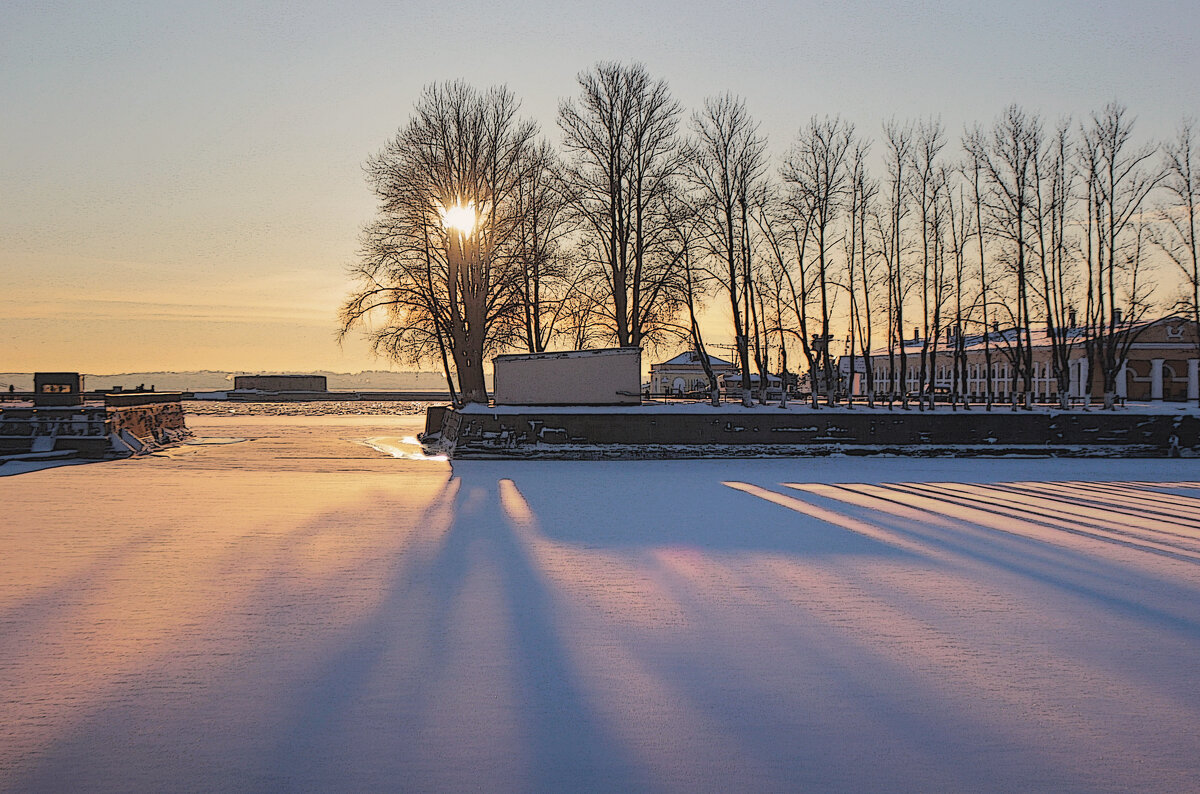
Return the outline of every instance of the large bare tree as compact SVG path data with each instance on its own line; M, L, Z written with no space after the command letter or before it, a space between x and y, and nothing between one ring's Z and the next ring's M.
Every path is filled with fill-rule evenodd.
M694 204L698 228L709 258L709 271L728 297L742 380L743 404L751 405L750 335L755 332L753 277L750 238L750 198L759 190L765 167L765 140L758 135L758 125L751 119L741 100L727 94L705 100L703 111L692 116L692 139L689 145L685 174Z
M545 141L527 149L521 164L522 174L515 193L517 225L514 250L520 273L516 285L521 305L520 345L531 353L544 352L554 338L568 336L571 308L570 301L581 287L582 270L570 238L576 228L567 193L560 177L560 163L553 148Z
M1034 288L1041 298L1044 325L1051 354L1049 364L1061 407L1066 409L1069 405L1071 355L1077 342L1076 317L1073 305L1075 277L1071 242L1068 238L1068 225L1072 188L1070 123L1064 120L1058 127L1048 146L1044 148L1035 174L1034 255L1041 276Z
M782 174L784 182L790 187L792 199L788 202L800 214L810 216L809 233L815 246L813 253L816 267L817 293L820 303L820 333L817 342L818 362L822 375L822 386L828 403L832 405L836 391L833 361L830 348L833 336L830 329L833 310L835 280L833 250L837 242L836 233L850 190L849 158L854 142L854 126L838 118L819 119L813 116L806 128L801 131L794 146L785 159Z
M1111 103L1093 116L1083 131L1079 154L1085 191L1086 220L1084 250L1087 275L1086 345L1090 362L1100 370L1106 410L1115 406L1118 377L1150 307L1150 286L1147 279L1146 240L1143 212L1147 199L1163 177L1150 163L1157 149L1151 145L1135 146L1132 141L1133 120L1123 105Z
M885 205L875 217L883 257L886 268L888 289L887 294L888 335L889 407L896 396L900 397L903 409L908 407L908 362L904 343L905 323L904 309L910 293L910 286L905 263L907 248L904 232L906 219L911 210L907 189L908 165L914 146L912 126L892 119L884 124L885 163L888 174L886 188Z
M1022 394L1026 408L1031 407L1033 374L1030 253L1034 238L1037 176L1044 136L1041 120L1014 104L1005 109L993 127L984 163L990 189L984 200L988 208L991 236L1004 246L1004 257L1013 279L1013 289L1008 309L1014 326L1013 333L1005 339L1013 369L1012 401Z
M868 175L866 163L870 145L860 140L855 146L850 158L850 195L847 207L848 228L844 247L847 267L847 288L849 296L849 331L848 335L849 379L847 386L847 402L852 405L856 374L856 350L861 348L864 370L864 389L868 405L874 408L875 394L875 373L872 352L874 338L875 308L873 304L880 281L877 270L880 259L868 245L868 227L878 186Z
M503 86L480 91L460 81L429 85L419 98L409 121L365 167L369 181L379 199L379 217L364 230L359 262L351 271L359 285L340 309L343 335L358 327L366 329L377 351L396 359L425 360L436 357L442 362L451 389L462 402L486 402L488 398L483 372L484 354L506 343L519 325L521 303L515 287L520 270L515 252L524 206L519 199L525 158L537 132L534 123L518 119L518 100Z
M987 254L987 233L984 219L987 139L982 127L976 125L964 134L962 145L968 159L963 168L963 173L970 186L971 213L973 221L973 235L977 246L979 290L978 298L966 312L969 317L977 306L981 315L977 323L981 330L980 338L983 350L983 381L985 410L991 411L995 394L992 335L994 314L990 303L993 295L992 275Z
M663 80L653 79L642 65L605 62L579 75L580 96L560 103L558 120L566 156L564 175L573 207L582 226L583 250L590 266L602 276L607 299L597 320L604 323L608 337L619 346L639 346L671 332L671 319L685 305L686 280L677 257L669 250L670 225L666 197L673 189L682 161L676 133L681 109Z
M919 364L919 406L923 409L926 403L933 407L936 376L937 346L946 285L944 277L943 247L944 235L943 208L947 186L945 175L940 165L939 156L945 144L943 127L940 120L930 119L918 124L911 165L910 189L919 227L920 251L920 295L922 330Z

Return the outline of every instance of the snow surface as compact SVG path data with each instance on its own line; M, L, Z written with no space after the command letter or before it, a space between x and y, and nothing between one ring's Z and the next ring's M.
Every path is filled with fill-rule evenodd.
M1187 791L1200 781L1200 608L1200 462L1189 460L854 459L548 462L428 460L405 448L422 417L205 417L188 417L200 441L141 458L39 471L0 479L0 790L829 791Z

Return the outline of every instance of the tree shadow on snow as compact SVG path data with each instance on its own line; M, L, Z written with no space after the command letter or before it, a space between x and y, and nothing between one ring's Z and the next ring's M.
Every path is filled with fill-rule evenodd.
M496 463L484 461L455 462L454 474L466 478L495 481L500 477L510 476L539 520L539 530L550 540L596 548L623 548L684 547L723 551L756 551L808 557L828 555L902 556L912 553L887 543L772 504L766 500L738 491L743 480L769 490L784 491L777 477L754 476L754 467L727 461L610 462Z

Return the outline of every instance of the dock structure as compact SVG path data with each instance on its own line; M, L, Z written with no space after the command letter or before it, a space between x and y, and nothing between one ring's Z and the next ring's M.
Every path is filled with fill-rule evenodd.
M35 392L20 395L25 402L0 408L0 459L16 457L56 457L73 456L95 459L126 456L147 451L159 444L175 441L188 435L182 407L182 394L165 392L119 392L94 396L83 391L83 377L77 373L36 373L34 379Z

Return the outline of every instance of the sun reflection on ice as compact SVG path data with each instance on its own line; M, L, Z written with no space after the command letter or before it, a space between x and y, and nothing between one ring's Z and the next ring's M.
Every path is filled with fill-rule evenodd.
M432 455L427 455L418 439L411 436L399 437L374 437L363 440L362 443L376 450L392 457L407 460L437 461L442 462L448 461L448 456L444 454Z

